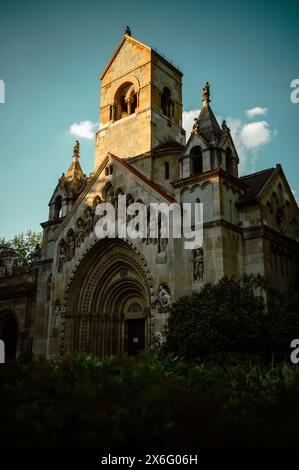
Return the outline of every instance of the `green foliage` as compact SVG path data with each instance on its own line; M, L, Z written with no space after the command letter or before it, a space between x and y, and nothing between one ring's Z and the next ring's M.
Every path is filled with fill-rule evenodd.
M261 276L243 276L241 280L230 279L224 276L216 285L206 284L201 291L182 298L172 306L166 329L166 336L167 340L164 351L189 359L202 358L220 353L233 352L244 354L259 354L263 348L263 344L266 318L263 294L264 282Z
M276 295L274 298L273 304L270 308L267 320L267 326L269 349L280 355L289 354L289 351L291 340L299 337L299 284L295 283L293 287L285 294L281 295Z
M170 356L159 357L154 351L146 351L137 358L124 356L110 357L100 360L85 354L79 354L60 361L48 361L41 359L29 365L7 365L0 368L0 412L2 425L0 429L1 447L50 448L64 447L113 449L118 448L151 449L221 447L298 447L297 430L298 417L299 369L289 364L281 363L274 367L263 365L255 358L241 360L237 355L227 355L217 362L187 363Z
M26 233L22 233L15 235L13 239L9 240L2 239L1 242L8 247L15 249L15 264L19 267L26 268L32 264L36 245L41 243L42 237L41 233L35 232L29 229Z

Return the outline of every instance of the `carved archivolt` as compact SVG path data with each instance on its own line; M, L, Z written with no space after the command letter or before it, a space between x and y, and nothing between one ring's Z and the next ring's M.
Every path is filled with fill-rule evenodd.
M85 255L70 279L67 287L65 301L65 315L62 315L61 330L61 353L77 350L90 351L94 354L103 355L122 351L124 347L124 338L125 312L130 302L138 303L142 308L142 313L138 312L139 318L144 318L147 334L150 334L150 293L152 286L152 278L148 270L143 256L126 241L115 239L106 239L95 242Z
M138 273L145 290L149 290L152 285L152 277L146 264L144 255L132 242L116 239L107 239L103 240L94 240L86 251L80 258L74 270L70 276L65 295L65 305L68 312L75 307L70 307L69 300L73 295L72 291L79 278L81 295L76 300L76 311L80 311L82 314L88 312L93 294L97 286L105 273L114 269L119 271L120 277L123 277L123 271Z

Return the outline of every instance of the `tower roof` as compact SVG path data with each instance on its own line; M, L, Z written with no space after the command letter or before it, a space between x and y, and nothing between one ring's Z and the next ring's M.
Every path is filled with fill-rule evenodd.
M183 74L173 63L168 60L156 50L150 46L132 37L131 29L127 26L124 34L120 42L115 50L106 66L100 76L101 81L102 80L111 66L122 47L128 41L133 44L148 51L151 54L158 57L161 61L167 64L170 68L174 70L182 76Z
M79 153L80 145L78 140L77 140L74 147L73 155L73 159L71 164L66 174L62 177L60 181L60 185L66 189L67 193L71 196L76 195L82 187L82 183L85 182L85 176L82 170L81 166L79 162Z
M222 137L223 133L213 112L209 104L211 100L210 99L210 86L208 81L202 91L202 108L197 119L196 118L193 130L203 137L206 142L210 144L218 144L220 138Z

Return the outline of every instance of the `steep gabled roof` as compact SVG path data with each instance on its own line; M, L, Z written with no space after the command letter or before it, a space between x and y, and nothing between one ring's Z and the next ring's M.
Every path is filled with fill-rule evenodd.
M175 201L175 199L164 190L161 186L147 178L134 167L130 165L123 159L112 154L109 154L111 158L115 160L121 165L128 171L139 179L148 186L159 194L170 203L176 202Z
M170 68L174 70L182 76L183 74L177 67L158 52L158 51L136 39L126 33L115 50L109 61L100 76L101 81L102 80L115 59L122 47L125 42L128 41L148 51L155 57L156 57L163 62L167 64Z
M129 34L125 34L119 44L115 50L108 63L100 76L101 81L103 79L106 73L115 59L123 45L126 41L128 41L140 47L149 51L150 53L151 49L151 48L143 43L130 36Z
M217 144L222 135L222 131L214 114L210 106L207 105L202 107L197 120L197 130L199 134L203 136L203 137L208 143L217 142Z
M258 172L241 177L240 180L248 186L248 190L239 198L236 204L237 206L241 206L246 204L252 202L256 201L263 189L270 179L276 170L276 168L272 167L274 168L269 168Z

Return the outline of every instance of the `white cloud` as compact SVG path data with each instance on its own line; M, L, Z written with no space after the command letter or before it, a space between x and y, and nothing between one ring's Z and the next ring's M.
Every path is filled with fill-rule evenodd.
M273 134L269 128L268 122L264 121L260 121L258 122L254 122L244 125L241 131L240 137L243 144L247 149L256 149L270 142Z
M70 126L69 133L69 134L80 138L87 139L93 139L95 135L95 131L98 126L98 123L94 123L88 120L84 121L79 122L81 123L74 123Z
M246 114L248 118L252 118L256 116L262 115L266 115L268 111L268 109L266 108L259 107L255 107L245 111Z
M186 133L186 139L187 141L191 133L194 123L194 119L198 117L200 110L201 109L194 109L196 110L184 111L183 114L183 128L185 129Z

